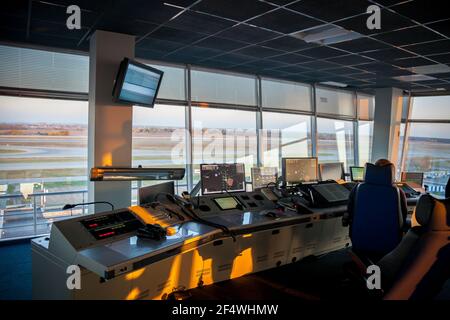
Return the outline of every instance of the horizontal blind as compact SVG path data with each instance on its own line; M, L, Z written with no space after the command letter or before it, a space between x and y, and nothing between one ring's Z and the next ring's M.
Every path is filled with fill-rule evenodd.
M0 45L0 86L14 88L44 90L84 93L88 93L89 73L89 58L86 56L32 49L7 46Z
M305 85L298 83L262 79L261 83L262 105L265 108L272 108L305 111L312 111L311 100L311 88L309 85Z

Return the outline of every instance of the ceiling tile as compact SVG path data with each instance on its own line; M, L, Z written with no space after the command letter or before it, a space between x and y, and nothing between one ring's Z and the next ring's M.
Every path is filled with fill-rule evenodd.
M259 46L251 46L235 51L235 53L250 56L257 58L264 58L276 55L282 54L282 52L277 50L265 47Z
M302 63L301 66L309 68L314 70L318 70L334 68L338 67L340 66L334 63L322 60L317 60L315 61L308 62L306 63Z
M280 35L277 33L262 29L261 28L244 24L239 24L229 29L217 34L218 37L241 41L248 43L253 43L251 44L262 42L271 39L275 38Z
M368 29L367 24L367 20L370 14L365 14L355 17L350 18L342 21L336 22L336 24L346 29L354 31L366 35L371 35L396 30L403 28L414 26L417 25L409 19L385 9L381 9L381 29Z
M209 34L213 34L230 27L234 25L234 22L216 17L189 11L184 13L172 20L167 23L166 26L176 28L187 31Z
M351 55L347 55L334 58L327 59L327 61L343 65L345 65L349 66L362 64L371 62L372 60L369 59L355 54L349 54Z
M322 59L340 56L348 54L345 52L328 47L322 46L323 47L318 47L299 51L300 54L310 57L315 58Z
M274 8L274 7L269 4L264 3L256 0L210 0L206 1L202 1L198 4L193 7L193 9L215 15L220 17L229 18L238 21L243 21L262 14Z
M406 46L402 47L402 48L420 55L426 56L429 55L442 53L446 52L450 52L450 40L438 40L440 41L429 42Z
M449 18L448 11L442 7L442 3L435 3L431 4L429 0L416 0L408 2L398 5L392 8L396 12L415 20L421 23L425 23L439 20Z
M409 28L397 31L390 32L383 34L376 35L375 38L393 45L398 46L408 45L413 44L436 40L440 40L445 39L436 33L425 28L420 26L417 27Z
M302 63L312 61L313 59L308 57L297 54L287 53L289 54L284 54L272 57L269 59L287 63L292 64Z
M310 43L306 43L305 41L289 36L285 36L279 38L262 43L262 45L268 47L272 48L289 52L301 50L311 48L319 46L318 45Z
M247 23L251 24L287 34L295 32L323 24L320 21L300 15L284 9L279 9L277 10L263 15L250 21Z
M433 62L427 59L420 57L415 57L411 58L401 59L393 61L391 63L397 66L407 68L421 66L429 65L433 64Z
M341 19L359 14L365 13L368 7L372 3L362 0L332 0L334 1L326 0L302 0L287 7L301 13L329 22L335 21Z
M358 53L370 51L375 50L385 49L389 48L389 45L384 44L380 42L370 38L360 38L354 40L331 45L332 47L337 48L348 51L351 53Z
M215 37L209 37L205 39L200 41L201 42L196 43L196 45L209 48L228 51L234 50L248 45L246 44L241 42Z

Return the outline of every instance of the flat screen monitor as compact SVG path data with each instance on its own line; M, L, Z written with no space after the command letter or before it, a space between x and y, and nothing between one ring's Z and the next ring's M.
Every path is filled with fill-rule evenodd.
M252 167L251 170L252 180L252 184L253 190L262 188L266 187L270 184L276 184L278 177L278 169L275 167Z
M319 172L321 181L333 180L336 181L345 179L344 168L344 167L343 163L338 162L340 163L325 163L319 164Z
M293 184L296 183L309 182L313 182L318 181L318 169L317 158L313 157L309 158L283 158L282 160L283 180L287 183Z
M351 180L355 182L360 182L364 181L365 173L365 168L363 167L359 167L351 166L350 169Z
M138 201L139 205L141 205L158 201L159 196L163 194L169 194L174 195L175 188L173 180L169 182L161 183L154 185L139 188L138 193Z
M240 163L238 164L201 164L200 169L202 188L202 194L210 194L228 192L234 192L245 191L245 168L244 164Z
M128 103L136 105L153 108L157 94L162 80L163 72L159 70L126 58L121 63L113 89L113 95L116 101Z
M402 172L401 177L401 182L405 182L410 184L413 188L422 188L423 184L424 174L423 172Z
M213 199L213 200L221 210L229 210L236 209L238 205L238 204L237 200L233 197L220 197L222 198L217 198Z

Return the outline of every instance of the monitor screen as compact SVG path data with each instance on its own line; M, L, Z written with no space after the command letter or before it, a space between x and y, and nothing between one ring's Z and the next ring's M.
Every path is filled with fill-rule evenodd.
M138 194L138 201L139 205L141 205L158 201L158 197L163 194L172 194L173 196L175 187L173 180L169 182L161 183L153 185L140 188L139 187Z
M270 184L273 184L277 182L278 174L278 169L275 167L255 167L251 169L252 181L253 190L260 188L266 187Z
M318 177L317 158L282 158L283 180L287 183L292 183L311 182L318 181Z
M156 69L129 59L125 58L122 62L117 75L115 84L114 86L113 95L117 101L130 103L142 106L153 107L160 85L162 79L163 73L162 71Z
M202 194L209 194L227 192L245 191L245 165L241 163L239 164L201 164L200 169L202 188Z
M359 182L364 181L365 172L365 168L363 167L350 167L351 180L357 182Z
M233 197L224 197L220 198L217 198L213 199L216 204L218 205L221 210L230 210L235 209L238 205L238 204L237 200Z
M344 179L344 172L343 163L338 162L340 163L327 163L319 164L319 170L321 181L333 180L336 181Z
M416 188L420 188L424 185L423 184L424 173L418 172L402 172L401 179L402 183L403 182L409 183L412 187Z

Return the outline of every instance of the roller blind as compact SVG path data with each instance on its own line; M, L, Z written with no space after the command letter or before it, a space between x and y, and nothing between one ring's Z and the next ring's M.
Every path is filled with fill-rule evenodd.
M262 105L265 108L273 108L306 111L311 111L311 88L310 86L297 83L281 81L269 80L263 79L261 83Z
M354 103L353 94L349 92L338 90L316 87L316 97L317 109L318 113L322 114L337 115L344 116L355 117L356 113L356 109Z
M81 55L70 54L40 50L0 45L0 86L6 87L45 90L74 92L81 93L87 93L89 80L89 57Z
M357 103L358 105L358 110L359 120L370 121L374 119L375 101L375 100L374 96L359 94L358 95Z

